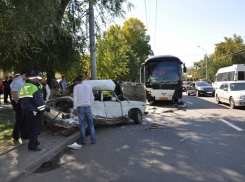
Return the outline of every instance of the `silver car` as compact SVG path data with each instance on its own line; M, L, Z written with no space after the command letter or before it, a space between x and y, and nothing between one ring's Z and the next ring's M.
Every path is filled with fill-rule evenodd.
M230 104L230 106L233 110L236 106L245 106L245 82L231 82L227 83L223 83L215 92L216 101L219 105L222 102Z

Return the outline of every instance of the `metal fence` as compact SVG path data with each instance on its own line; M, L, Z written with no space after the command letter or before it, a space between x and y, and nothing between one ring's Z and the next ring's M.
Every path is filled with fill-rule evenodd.
M143 84L142 83L134 82L122 82L123 95L129 100L141 101L146 102L146 92Z

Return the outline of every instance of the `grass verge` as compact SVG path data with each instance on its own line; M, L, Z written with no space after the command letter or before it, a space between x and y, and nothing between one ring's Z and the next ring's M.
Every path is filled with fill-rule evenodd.
M14 110L12 109L8 109L10 110L6 110L0 111L0 152L1 152L10 148L20 143L17 141L12 138L12 134L13 128L15 121ZM48 130L47 126L42 126L41 131L41 133L48 131Z
M9 109L11 110L5 110L0 112L0 152L1 152L17 144L19 142L14 140L12 137L12 133L15 120L14 113L13 109Z

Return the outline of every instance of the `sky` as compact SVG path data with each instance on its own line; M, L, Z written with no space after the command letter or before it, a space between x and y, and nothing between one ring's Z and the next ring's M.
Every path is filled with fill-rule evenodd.
M180 58L182 62L184 62L187 67L193 66L193 63L202 60L205 54L210 55L215 52L215 44L225 41L224 37L232 38L234 34L240 36L245 40L245 13L244 9L245 5L245 0L127 0L135 6L129 13L127 10L126 19L132 17L137 18L143 22L147 29L147 33L151 38L150 44L155 55L172 55ZM126 20L118 19L114 23L123 25L121 24Z

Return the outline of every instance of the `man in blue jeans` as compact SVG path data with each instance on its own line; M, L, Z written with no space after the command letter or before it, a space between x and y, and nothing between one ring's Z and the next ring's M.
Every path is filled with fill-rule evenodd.
M91 140L92 144L95 144L96 142L95 130L94 127L92 114L91 109L91 105L92 105L94 101L94 97L91 86L88 84L86 84L82 83L82 78L83 77L79 76L76 79L76 83L78 84L74 87L73 94L73 95L74 114L78 116L80 128L81 138L81 144L85 145L87 140L86 138L85 127L85 120L84 116L85 114L89 127L91 136Z

